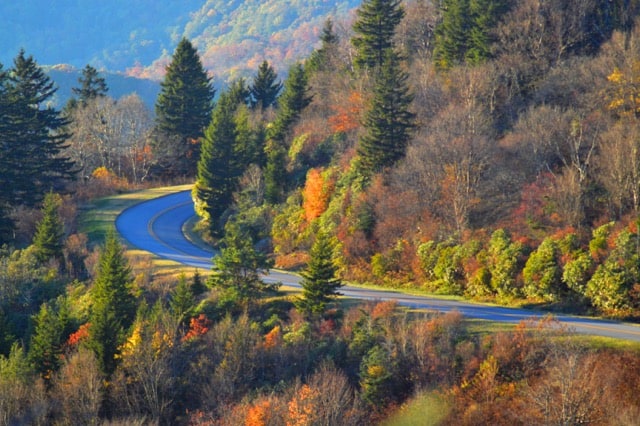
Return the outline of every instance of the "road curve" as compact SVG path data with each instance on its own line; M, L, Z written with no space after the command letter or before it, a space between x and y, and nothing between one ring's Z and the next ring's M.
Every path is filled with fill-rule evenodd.
M184 235L183 226L194 214L190 191L183 191L142 202L123 211L116 219L116 229L130 245L164 258L172 260L201 269L210 269L213 252L194 245ZM394 300L405 306L446 312L456 310L468 317L502 322L515 323L528 319L544 317L546 313L528 310L489 306L458 301L434 299L429 297L409 295L394 291L365 289L356 287L346 286L340 290L343 295L365 300ZM577 332L640 342L640 327L631 324L565 315L555 316L563 324L573 329ZM276 271L272 271L263 278L268 282L278 282L298 288L300 279L294 275Z

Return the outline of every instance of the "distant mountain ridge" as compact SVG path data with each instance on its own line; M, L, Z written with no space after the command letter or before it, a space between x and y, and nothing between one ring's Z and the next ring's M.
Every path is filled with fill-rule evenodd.
M262 60L269 60L278 71L286 70L291 63L308 55L316 44L324 21L330 16L335 20L347 19L361 0L328 1L324 0L162 0L111 0L107 1L85 0L30 0L26 2L0 2L0 15L5 18L0 29L0 63L8 67L21 47L42 65L69 64L79 69L88 63L99 69L122 73L138 77L160 80L177 42L184 36L192 40L198 48L206 68L219 80L225 81L240 75L246 76L255 71Z
M100 73L105 79L109 89L108 96L117 99L129 94L136 93L150 110L153 111L155 102L160 89L160 84L155 81L127 76L122 74L102 71ZM45 66L43 67L48 76L56 83L58 89L52 100L53 104L57 107L62 107L73 95L72 88L80 86L78 79L82 74L82 70L68 65L59 65L57 66Z

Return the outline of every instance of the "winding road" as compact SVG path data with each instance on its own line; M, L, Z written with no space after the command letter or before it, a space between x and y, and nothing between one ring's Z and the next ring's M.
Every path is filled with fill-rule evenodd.
M210 269L213 252L197 246L187 239L183 231L184 225L194 214L190 191L183 191L139 203L123 211L116 219L116 229L130 245L164 258L201 269ZM339 291L346 296L366 300L394 300L403 306L446 312L456 310L468 317L487 320L514 323L527 319L544 317L546 313L536 311L483 305L466 302L436 299L422 296L409 295L394 291L365 289L346 285ZM573 329L577 332L640 342L640 327L632 324L601 320L585 317L560 315L555 317L563 324ZM276 271L272 271L263 277L266 282L280 282L291 287L300 287L299 278L294 275Z

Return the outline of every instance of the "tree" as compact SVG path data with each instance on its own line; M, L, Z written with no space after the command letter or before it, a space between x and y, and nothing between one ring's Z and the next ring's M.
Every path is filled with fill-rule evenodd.
M383 65L386 59L386 52L394 47L393 38L395 34L396 28L404 16L404 11L399 0L365 0L356 11L357 18L352 28L356 35L352 39L352 43L356 49L355 65L361 69L375 69Z
M308 96L308 79L302 65L298 63L290 68L288 77L285 82L283 91L278 100L278 110L276 119L267 132L266 157L266 165L264 173L265 183L265 195L267 202L276 203L282 200L286 187L287 180L286 165L287 155L286 138L293 125L298 119L301 113L312 101L312 96Z
M249 89L251 98L251 105L253 109L257 108L264 111L270 107L275 106L279 94L283 86L281 82L277 81L277 74L271 65L265 60L259 66L257 75L254 77L253 82Z
M408 110L413 99L406 84L407 74L401 70L397 56L389 49L386 54L384 63L376 74L372 99L365 115L364 121L365 133L360 139L358 147L358 153L361 159L362 172L369 177L387 167L391 167L405 155L406 148L410 138L410 133L414 126L414 114Z
M302 297L296 301L297 308L308 315L316 315L324 313L326 306L332 298L339 294L337 290L343 285L336 277L337 268L333 260L333 254L334 246L331 238L325 231L320 231L317 235L316 240L310 251L310 260L305 271L301 274L303 278L301 283L302 287Z
M8 165L20 171L11 183L13 204L22 203L33 205L41 200L48 191L62 189L63 184L74 176L74 163L68 158L61 155L69 136L64 130L68 122L60 113L48 104L57 90L54 84L38 65L32 56L27 56L22 49L14 60L14 67L9 71L8 86L5 93L9 103L6 132L2 138L7 149L5 153Z
M497 25L500 16L506 12L508 3L503 0L443 0L442 5L442 18L435 31L435 41L434 56L437 66L442 69L449 69L455 65L467 62L471 64L479 64L491 57L491 45L493 41L492 33Z
M31 338L28 357L34 368L47 381L51 379L53 373L57 371L62 364L62 342L64 326L54 309L45 303L41 307L39 312L34 318L34 332Z
M171 175L194 175L199 152L197 142L209 122L212 109L212 102L215 92L211 84L211 79L204 69L197 52L189 40L183 38L179 43L175 51L171 62L166 69L166 75L161 85L161 91L156 102L156 138L154 148L155 153L164 168L163 173Z
M103 373L109 375L115 370L116 362L115 356L119 350L119 346L124 342L125 332L131 325L135 317L136 305L135 297L132 293L132 284L131 269L124 255L123 250L114 231L109 231L98 264L98 272L91 293L93 303L91 308L90 319L90 334L89 345L96 355Z
M178 278L178 284L171 295L170 304L171 311L176 318L180 320L184 320L188 317L195 305L195 298L191 286L187 281L185 274L182 272Z
M99 75L97 70L88 63L82 71L82 76L78 79L78 83L80 83L80 87L76 87L72 88L72 93L78 96L78 100L81 106L86 105L87 101L100 97L105 97L108 91L108 88L105 79Z
M238 105L232 92L225 92L221 96L214 110L211 122L206 130L202 143L202 150L198 165L196 182L193 191L197 213L208 222L211 235L220 236L225 226L221 221L223 213L231 206L233 200L233 194L238 184L238 179L242 172L243 158L239 158L237 154L237 134L235 115Z
M213 269L214 273L209 279L210 286L222 290L224 299L232 303L247 304L256 298L277 288L277 284L270 284L263 281L259 274L267 271L271 264L264 253L257 251L253 246L252 240L247 233L242 231L235 222L228 222L225 228L225 235L221 242L220 254L213 259Z
M40 262L45 262L51 259L56 259L62 267L64 259L63 249L64 245L64 226L60 218L58 210L60 206L61 202L59 195L49 192L45 197L42 209L43 218L39 223L33 240L33 244L36 249L36 256Z
M320 48L313 51L306 63L305 69L309 72L328 71L326 70L332 71L331 66L331 56L339 41L338 37L334 31L333 21L329 17L325 22L320 36L321 46Z

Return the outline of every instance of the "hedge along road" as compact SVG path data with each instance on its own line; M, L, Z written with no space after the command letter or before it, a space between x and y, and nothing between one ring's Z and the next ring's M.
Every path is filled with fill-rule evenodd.
M133 246L161 257L200 269L210 269L212 265L213 250L206 250L197 246L187 239L183 231L186 222L195 215L190 191L182 191L139 203L123 211L116 219L116 230ZM458 301L444 300L422 296L410 295L388 290L375 290L349 286L345 286L339 291L345 296L365 300L396 301L401 305L414 308L445 312L458 311L467 317L500 322L517 323L523 320L542 318L548 314L538 311L490 306ZM567 315L554 316L561 323L569 327L577 332L640 342L640 327L631 324ZM300 278L292 274L276 271L271 271L262 278L267 282L278 282L291 287L300 287Z

